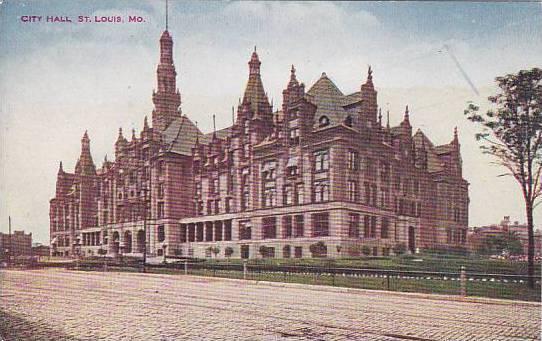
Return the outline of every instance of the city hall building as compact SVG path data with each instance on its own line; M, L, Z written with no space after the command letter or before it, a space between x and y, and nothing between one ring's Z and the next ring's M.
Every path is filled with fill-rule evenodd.
M73 172L66 172L60 162L54 198L50 200L50 226L51 252L55 255L96 255L106 251L107 255L162 256L255 258L348 257L362 254L389 255L403 247L409 253L425 248L456 248L465 245L468 222L468 182L462 178L462 163L457 132L450 134L450 144L434 145L420 129L413 133L407 106L399 126L390 127L388 114L385 123L378 105L371 68L356 93L344 94L325 73L308 90L298 81L293 65L285 82L281 107L276 109L270 104L261 79L261 63L255 49L250 59L248 81L231 127L203 134L189 116L181 112L181 95L176 86L176 73L173 60L173 41L167 29L160 38L160 62L157 69L157 87L151 96L154 106L149 123L145 117L142 130L126 138L121 128L115 145L115 161L104 160L98 169L91 156L89 135L85 132L81 141L81 153Z

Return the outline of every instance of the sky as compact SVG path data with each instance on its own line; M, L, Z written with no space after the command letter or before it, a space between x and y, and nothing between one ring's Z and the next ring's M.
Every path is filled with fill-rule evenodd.
M470 226L498 223L505 215L521 222L525 221L524 207L517 182L508 177L497 177L505 171L492 163L493 159L482 154L474 137L477 128L462 113L470 101L487 108L487 97L496 92L494 77L542 65L542 3L354 2L187 2L171 0L169 4L169 29L174 41L174 57L182 100L182 112L198 123L204 132L212 131L212 115L216 113L218 129L231 124L231 109L242 95L248 76L248 61L255 45L262 62L262 76L265 88L276 107L280 106L282 93L288 81L291 63L295 65L298 79L310 87L324 71L344 93L358 92L371 64L380 108L390 111L391 125L399 124L407 104L414 131L420 127L437 145L451 142L454 127L458 126L463 162L464 176L470 184ZM8 216L12 217L12 229L30 231L37 242L49 242L49 201L54 195L58 162L62 160L66 171L72 171L80 151L80 138L88 130L94 162L100 167L105 154L113 159L113 146L120 126L128 133L132 128L141 131L144 117L152 112L151 94L156 85L156 66L159 58L158 39L165 26L165 1L58 1L0 1L0 232L8 232ZM98 22L77 23L78 16L120 16L125 21L117 23ZM46 23L46 16L70 17L73 23ZM42 16L42 22L22 22L21 16ZM542 209L535 210L535 225L542 227ZM142 16L143 22L129 24L127 16Z

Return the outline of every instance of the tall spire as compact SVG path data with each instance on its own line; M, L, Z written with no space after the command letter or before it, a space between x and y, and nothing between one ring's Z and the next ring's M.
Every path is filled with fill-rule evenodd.
M166 0L166 6L165 21L165 29L167 32L168 28L168 0Z
M181 96L176 86L176 78L177 74L175 68L173 60L173 40L169 33L168 20L169 20L168 3L166 0L166 28L160 38L160 62L157 69L157 91L153 93L153 101L155 108L152 115L152 123L154 128L161 132L174 120L181 117L180 104L181 106Z
M64 173L63 166L62 160L61 162L60 160L58 173L60 174Z

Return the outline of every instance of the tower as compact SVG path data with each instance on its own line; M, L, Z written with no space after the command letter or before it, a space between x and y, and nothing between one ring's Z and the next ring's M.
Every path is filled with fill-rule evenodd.
M176 75L177 75L173 61L173 41L168 31L167 22L168 13L166 7L166 28L160 38L160 62L157 68L157 91L153 91L153 97L154 109L152 113L152 121L153 127L159 132L164 131L174 119L181 117L180 105L181 103L181 96L179 91L176 87Z

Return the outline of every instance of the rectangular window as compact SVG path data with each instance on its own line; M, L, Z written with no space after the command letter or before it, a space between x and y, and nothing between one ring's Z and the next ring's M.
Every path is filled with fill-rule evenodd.
M295 192L296 198L296 202L295 204L299 205L303 204L304 200L303 199L304 193L303 188L303 184L296 184L296 194Z
M314 168L316 172L326 171L329 170L329 150L322 150L314 152L313 157L314 155Z
M158 218L163 218L165 214L164 209L164 202L158 202L158 210L157 214Z
M365 173L366 177L372 178L376 176L376 167L374 159L368 158L365 160Z
M294 249L294 257L297 258L302 258L302 247L300 246L296 246Z
M352 180L349 180L348 183L348 200L352 202L358 201L357 200L357 182Z
M225 201L225 213L230 213L231 209L231 206L232 198L226 198Z
M282 237L285 238L291 238L292 236L293 229L292 222L292 216L284 216L282 220Z
M215 194L219 194L220 189L220 185L219 180L218 178L214 178L212 181L211 193Z
M219 214L220 212L220 199L218 199L214 201L214 214Z
M242 240L250 240L251 238L251 232L252 228L251 223L250 221L240 221L239 224L239 239Z
M314 182L314 190L313 194L314 198L314 202L319 203L317 202L322 202L329 201L329 181L327 180L319 180Z
M348 150L348 169L351 170L358 170L358 163L359 165L358 159L358 155L356 151L354 151L350 150L349 152Z
M371 238L376 238L376 229L377 217L375 216L371 216L371 235L370 233Z
M382 239L386 239L389 238L389 219L385 217L382 217L381 226L381 237Z
M272 239L276 238L277 234L276 223L276 217L267 217L262 219L262 225L263 239Z
M293 144L298 144L299 142L299 129L298 127L294 127L289 129L289 135L290 143Z
M264 189L263 206L266 207L272 207L276 206L276 193L275 188L266 188Z
M329 236L329 214L330 213L327 212L323 213L318 213L312 214L313 230L312 236L315 237Z
M226 220L224 223L224 240L227 241L231 241L232 239L232 220Z
M157 234L158 242L163 242L165 239L165 229L164 225L159 225L157 230Z
M207 213L208 215L212 214L212 205L213 201L212 200L208 200L207 203Z
M294 219L295 219L295 224L294 237L303 237L304 235L304 216L302 215L296 215Z
M350 238L358 238L359 236L359 226L360 218L359 214L349 214L349 230L348 234Z
M159 183L158 186L158 198L161 199L164 197L164 185L163 183Z
M283 204L286 205L291 205L295 203L293 201L294 197L294 193L293 189L291 185L285 185L283 191Z

